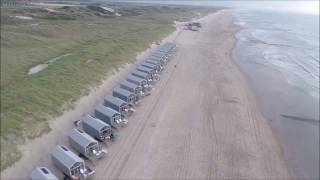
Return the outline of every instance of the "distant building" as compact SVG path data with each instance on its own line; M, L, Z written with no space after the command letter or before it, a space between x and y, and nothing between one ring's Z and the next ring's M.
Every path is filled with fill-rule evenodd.
M29 0L1 0L1 6L10 6L23 5L27 5L31 3L33 1Z

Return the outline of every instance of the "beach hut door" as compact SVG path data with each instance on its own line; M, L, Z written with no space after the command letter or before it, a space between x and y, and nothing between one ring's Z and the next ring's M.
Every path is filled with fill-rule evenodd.
M110 137L111 133L111 129L107 128L103 128L101 131L101 139L105 139L109 137Z
M74 164L71 169L71 175L77 177L78 177L82 174L80 170L81 170L81 163L78 162Z

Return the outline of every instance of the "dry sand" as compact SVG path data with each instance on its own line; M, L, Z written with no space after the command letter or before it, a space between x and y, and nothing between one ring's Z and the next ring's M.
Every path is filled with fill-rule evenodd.
M203 27L199 32L178 30L167 39L174 40L178 48L177 54L171 61L151 95L144 99L134 115L130 119L128 127L121 129L121 138L109 146L109 154L95 165L96 174L93 179L160 179L271 179L290 179L282 154L280 147L267 122L262 116L259 110L256 106L254 97L245 78L240 72L238 68L231 60L231 53L235 40L234 35L236 31L231 10L223 10L202 19ZM92 112L95 105L102 102L103 96L110 93L113 86L120 80L132 69L134 65L129 65L106 80L102 86L92 91L90 95L82 98L74 109L67 112L51 123L52 132L21 147L24 153L23 158L13 166L2 172L2 179L12 178L17 179L26 178L36 165L45 165L57 175L62 175L53 166L50 160L49 153L53 146L60 143L67 144L67 139L66 135L73 125L73 121L80 118L87 112ZM150 51L149 50L139 56L139 60L143 59Z

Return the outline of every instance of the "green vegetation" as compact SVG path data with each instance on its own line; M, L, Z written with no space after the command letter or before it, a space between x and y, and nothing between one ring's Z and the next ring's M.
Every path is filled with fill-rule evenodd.
M99 8L81 6L83 7L61 7L56 9L57 12L49 12L42 7L11 7L1 8L1 140L1 169L6 168L21 157L21 153L17 149L17 144L23 143L28 139L38 137L50 130L48 120L61 114L67 106L71 107L74 102L82 96L88 93L90 87L98 85L103 77L125 63L134 62L136 53L148 47L150 43L161 39L174 30L172 25L174 20L185 20L206 13L212 10L202 8L157 6L153 7L125 6L113 6L113 8L123 16L119 17L109 12L104 12ZM66 53L72 53L72 55L63 57L55 62L46 69L36 74L28 75L28 70L35 65L40 64ZM16 18L15 16L24 16L33 17L32 21Z

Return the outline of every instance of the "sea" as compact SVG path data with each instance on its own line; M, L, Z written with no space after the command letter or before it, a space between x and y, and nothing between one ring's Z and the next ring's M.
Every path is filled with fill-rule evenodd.
M268 120L270 124L281 144L283 152L291 173L298 179L319 179L319 15L292 12L270 11L262 11L239 9L235 9L236 24L242 28L236 35L237 41L233 54L233 59L248 78L249 82L255 93L263 114Z
M304 11L303 6L308 5L313 8L320 5L310 1L285 1L281 2L277 1L270 2L266 1L193 1L166 1L148 0L136 1L132 0L127 2L188 5L213 6L232 8L234 12L235 19L235 23L240 29L236 35L237 42L233 51L233 59L240 69L246 76L250 85L252 88L263 115L265 116L281 145L282 150L291 174L298 179L319 179L319 9L317 13Z

